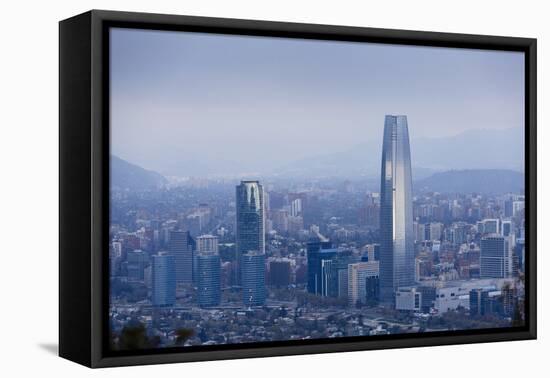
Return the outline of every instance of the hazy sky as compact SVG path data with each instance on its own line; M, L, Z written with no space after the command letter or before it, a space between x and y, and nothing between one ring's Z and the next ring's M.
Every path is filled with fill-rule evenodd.
M325 41L123 29L112 29L111 36L111 143L112 153L139 165L168 174L181 162L210 165L218 161L241 163L262 158L269 164L283 164L306 157L346 150L365 142L381 141L385 114L407 114L411 139L445 137L476 129L506 129L524 127L524 62L522 53Z

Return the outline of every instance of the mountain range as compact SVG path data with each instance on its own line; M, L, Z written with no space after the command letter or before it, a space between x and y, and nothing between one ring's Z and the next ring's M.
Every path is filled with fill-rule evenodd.
M140 190L157 188L168 183L167 179L159 173L145 169L137 165L128 162L113 155L111 155L111 188L127 189L134 190Z
M413 181L413 188L417 191L426 191L468 193L474 192L483 193L495 193L520 192L524 190L524 174L516 171L503 169L471 169L467 170L453 170L434 173ZM111 186L122 189L139 190L158 188L170 182L159 173L143 168L112 155L111 160ZM374 177L368 180L370 190L377 190L378 180Z
M482 170L454 170L436 173L426 178L413 182L414 191L431 191L449 193L469 193L473 192L480 193L490 193L495 194L512 192L517 193L523 192L525 188L525 179L523 174L519 172L510 170L488 169Z
M467 131L453 136L434 138L420 138L411 140L411 155L413 174L413 179L420 180L438 172L451 170L492 169L505 169L519 171L523 171L524 147L523 131L518 128L501 130L477 130ZM316 176L330 176L357 177L361 176L374 177L379 175L381 160L381 141L371 141L359 144L348 150L299 160L281 167L275 171L277 175L309 177Z

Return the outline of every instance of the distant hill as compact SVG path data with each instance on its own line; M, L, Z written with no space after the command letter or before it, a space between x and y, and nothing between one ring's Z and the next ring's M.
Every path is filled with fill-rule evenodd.
M501 170L521 170L524 164L523 155L524 141L522 128L512 128L503 130L469 130L453 136L434 138L414 138L410 140L413 179L420 180L428 177L436 172L443 172L453 170L473 170L479 168ZM360 176L376 177L380 174L382 140L374 140L359 144L348 150L325 154L302 159L281 167L275 171L278 175L296 177L315 177L326 176L356 177Z
M113 155L111 155L111 187L114 187L122 189L141 190L159 187L167 183L166 178L159 173L145 169L134 164L128 162Z
M491 193L495 194L502 193L523 191L525 187L524 182L524 175L518 171L499 169L483 169L479 170L454 170L437 173L421 180L416 181L413 185L415 191L431 191L451 193L453 192L466 193L476 192L481 193Z

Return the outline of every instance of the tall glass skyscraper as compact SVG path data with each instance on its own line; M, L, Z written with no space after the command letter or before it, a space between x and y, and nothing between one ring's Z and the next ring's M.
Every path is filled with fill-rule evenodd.
M408 128L406 116L398 116L386 115L385 120L382 154L381 175L381 194L380 225L381 232L380 255L380 299L382 303L393 304L395 293L398 287L413 286L415 277L412 190L412 184L411 161Z
M264 255L265 251L265 228L264 197L263 186L257 181L241 181L240 185L236 186L236 241L237 281L242 283L242 256L250 251L254 251Z
M310 240L307 244L307 289L309 293L325 296L328 296L330 276L331 271L330 267L332 260L337 256L337 249L335 249L330 241L320 239L316 237Z
M258 251L250 251L242 255L241 260L242 282L243 303L247 306L260 306L264 304L266 297L265 274L265 254Z
M197 256L197 267L198 304L202 307L216 306L220 304L221 296L221 263L219 254L218 237L211 235L203 235L196 238Z
M214 251L200 251L197 256L198 266L198 304L202 307L216 306L220 304L221 295L220 274L220 257L218 253Z
M176 295L176 281L175 258L174 256L165 252L159 252L158 254L152 256L152 305L160 307L167 306L171 306L175 303Z
M193 281L193 257L195 242L188 231L170 231L169 250L170 254L174 256L175 260L176 282L190 285Z

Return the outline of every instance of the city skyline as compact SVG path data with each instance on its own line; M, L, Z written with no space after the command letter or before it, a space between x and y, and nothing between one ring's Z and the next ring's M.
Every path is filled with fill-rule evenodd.
M111 163L109 248L110 348L119 350L237 344L519 327L525 324L526 241L524 171L524 63L522 53L482 50L139 30L114 28L110 34L110 143Z
M358 191L348 185L332 187L311 182L305 190L294 192L288 188L267 186L259 180L243 180L230 191L205 185L197 192L195 188L178 187L136 192L113 188L111 202L114 209L111 214L110 276L112 344L115 349L131 349L124 340L144 330L142 344L156 347L224 344L388 334L464 329L512 327L522 324L524 315L525 227L525 196L519 193L497 195L428 193L413 197L411 158L408 120L406 115L385 115L378 192Z

